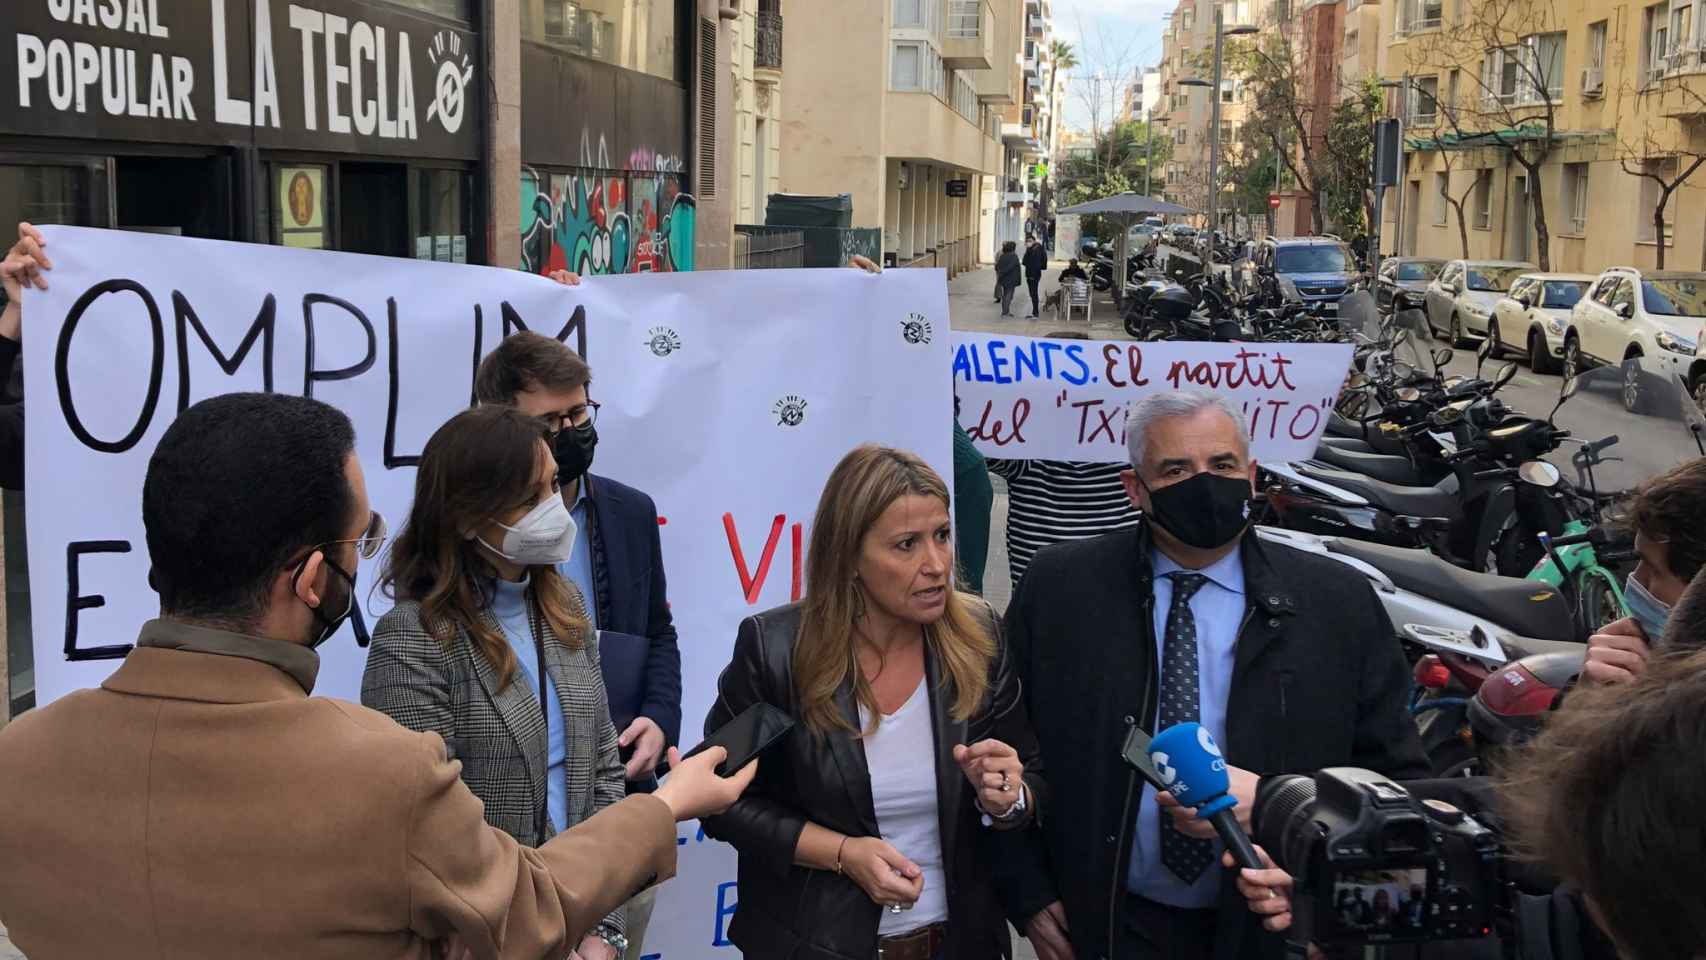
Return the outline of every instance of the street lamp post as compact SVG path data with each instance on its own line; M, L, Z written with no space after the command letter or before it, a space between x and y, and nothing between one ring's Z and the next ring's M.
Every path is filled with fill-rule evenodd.
M1258 32L1254 26L1246 24L1225 29L1222 5L1216 4L1215 11L1214 63L1212 83L1197 79L1180 80L1182 86L1211 87L1210 155L1208 177L1208 258L1207 262L1212 273L1212 259L1214 247L1214 234L1217 228L1218 165L1220 145L1221 88L1222 84L1224 37L1250 35Z
M1411 90L1410 76L1406 71L1398 81L1386 80L1380 82L1379 87L1398 90L1398 96L1392 111L1398 119L1399 128L1397 164L1399 181L1394 186L1395 195L1394 218L1394 250L1399 255L1403 255L1404 196L1407 173L1405 166L1404 138L1406 125L1404 115L1408 109L1408 100ZM1375 235L1379 237L1379 228L1377 224Z
M1147 107L1144 112L1144 121L1146 141L1145 166L1144 196L1152 196L1151 186L1152 142L1151 112Z

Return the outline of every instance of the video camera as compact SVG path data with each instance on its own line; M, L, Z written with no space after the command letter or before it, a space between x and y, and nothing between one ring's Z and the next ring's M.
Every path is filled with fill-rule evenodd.
M1294 878L1292 940L1325 946L1370 943L1411 943L1484 937L1491 933L1501 896L1500 843L1496 834L1457 807L1438 799L1420 800L1383 775L1357 768L1328 768L1312 777L1293 775L1264 780L1251 815L1257 842Z

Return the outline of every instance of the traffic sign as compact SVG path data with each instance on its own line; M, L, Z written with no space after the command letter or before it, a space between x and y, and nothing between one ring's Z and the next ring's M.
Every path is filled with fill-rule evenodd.
M1281 204L1281 196L1277 193L1270 193L1268 196L1268 204L1270 208L1277 209Z

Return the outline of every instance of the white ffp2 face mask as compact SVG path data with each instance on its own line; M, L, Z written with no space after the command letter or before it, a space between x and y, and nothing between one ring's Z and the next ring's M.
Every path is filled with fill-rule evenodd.
M570 558L578 532L577 525L560 495L555 494L537 505L513 525L498 523L505 531L501 549L478 537L481 544L498 556L511 562L529 566L561 564Z

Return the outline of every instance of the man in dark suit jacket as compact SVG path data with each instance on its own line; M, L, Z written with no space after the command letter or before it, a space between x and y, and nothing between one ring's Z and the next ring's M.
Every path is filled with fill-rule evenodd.
M582 357L550 336L523 331L506 338L479 366L474 390L480 402L508 404L551 422L562 493L577 524L576 547L561 571L576 585L586 603L587 615L599 632L599 648L612 721L619 734L630 795L655 789L657 769L668 747L679 743L682 685L677 633L668 604L655 501L639 490L589 471L597 441L596 424L598 404L587 395L592 373ZM629 904L626 931L631 959L637 960L656 893L650 889ZM569 274L555 278L567 283Z
M1124 475L1128 494L1146 517L1136 528L1046 548L1034 558L1006 614L1006 628L1046 767L1075 777L1039 830L1005 838L996 869L1011 919L1031 937L1041 959L1277 958L1284 951L1280 937L1263 931L1221 864L1221 847L1206 824L1145 785L1121 759L1121 747L1133 725L1148 731L1188 721L1200 722L1224 749L1239 818L1247 824L1260 777L1338 766L1366 767L1396 778L1426 776L1425 757L1405 704L1411 678L1393 628L1367 582L1336 563L1265 541L1247 529L1247 510L1254 474L1241 411L1214 394L1185 391L1155 395L1133 406L1127 429L1133 470Z

